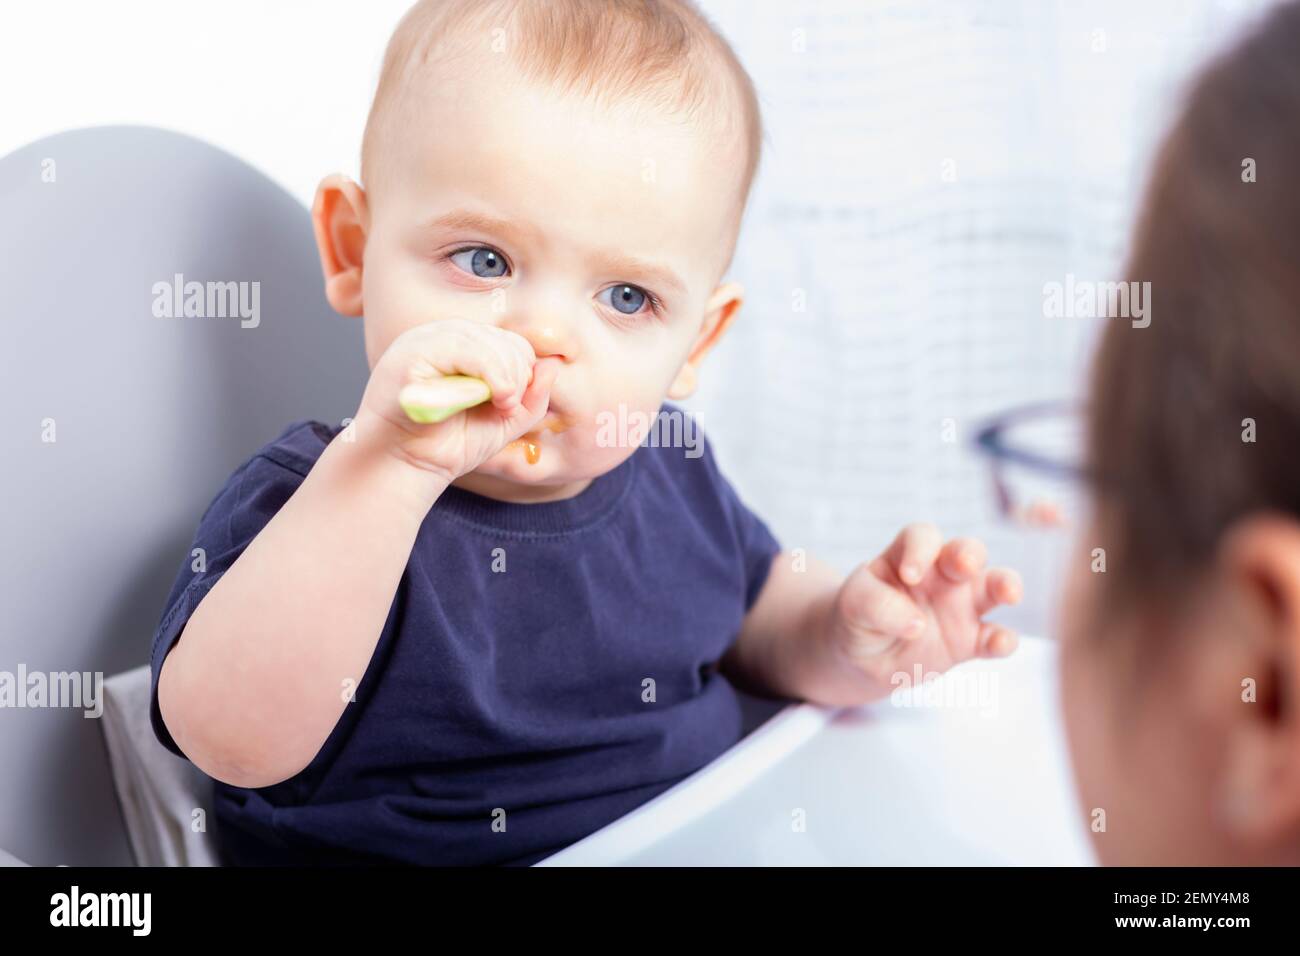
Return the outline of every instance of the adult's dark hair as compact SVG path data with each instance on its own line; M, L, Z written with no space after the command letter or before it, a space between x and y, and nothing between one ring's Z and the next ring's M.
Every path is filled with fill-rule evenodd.
M1124 278L1150 284L1150 326L1141 329L1118 317L1109 321L1093 365L1086 455L1089 468L1100 476L1097 547L1106 548L1107 570L1100 578L1103 613L1172 607L1194 593L1226 529L1245 515L1270 510L1300 517L1300 4L1289 3L1271 12L1243 41L1211 64L1197 79L1180 117L1163 144L1149 182Z

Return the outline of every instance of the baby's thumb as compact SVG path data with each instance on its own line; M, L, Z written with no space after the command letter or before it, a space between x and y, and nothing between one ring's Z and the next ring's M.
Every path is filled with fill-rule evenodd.
M523 411L520 417L526 420L528 426L536 423L546 414L549 404L550 392L562 364L561 359L554 357L546 357L538 360L533 367L532 378L521 399L520 405Z

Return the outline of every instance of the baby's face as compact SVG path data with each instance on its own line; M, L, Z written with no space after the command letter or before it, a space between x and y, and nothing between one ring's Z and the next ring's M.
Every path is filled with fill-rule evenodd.
M368 200L370 221L364 252L363 297L368 358L372 366L396 336L415 325L455 316L498 326L526 337L538 355L562 359L546 417L525 441L509 445L459 484L505 498L529 485L522 498L537 498L538 486L576 490L629 457L642 435L623 436L611 447L601 427L606 413L616 422L636 421L635 412L653 416L663 400L689 394L694 364L709 344L710 317L728 316L739 303L737 286L716 286L733 236L739 151L719 149L712 134L644 109L622 106L612 112L522 80L506 55L470 54L407 101L403 131L387 139L377 162L384 167Z

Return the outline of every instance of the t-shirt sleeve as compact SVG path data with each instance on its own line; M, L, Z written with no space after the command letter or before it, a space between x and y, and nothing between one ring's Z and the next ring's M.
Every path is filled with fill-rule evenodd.
M706 438L703 443L705 459L723 508L736 535L745 577L745 611L749 610L755 602L769 576L773 560L782 549L779 542L763 519L747 506L733 486L722 474L714 457L712 445Z
M190 549L183 561L166 602L160 622L152 639L150 722L157 739L174 754L184 757L162 720L158 700L158 680L165 657L177 641L195 608L262 529L287 501L305 478L305 473L260 453L240 467L229 479L202 516Z

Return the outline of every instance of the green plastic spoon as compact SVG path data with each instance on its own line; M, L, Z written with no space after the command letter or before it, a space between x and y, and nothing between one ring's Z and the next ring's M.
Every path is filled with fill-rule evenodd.
M410 384L404 387L399 394L399 403L409 418L416 423L438 423L460 412L490 400L492 396L490 388L482 379L464 375L449 375L427 382Z

